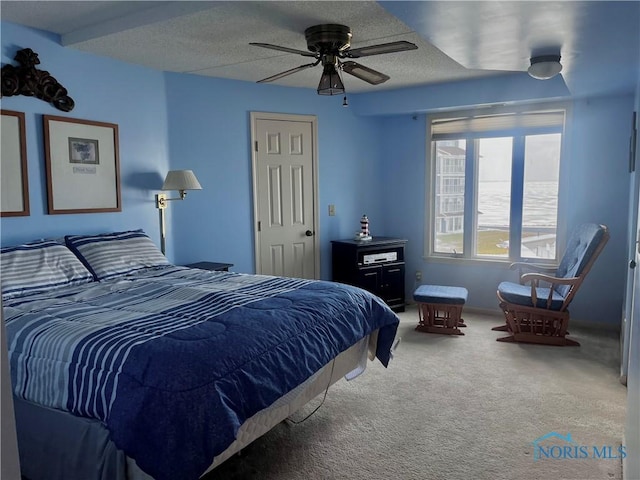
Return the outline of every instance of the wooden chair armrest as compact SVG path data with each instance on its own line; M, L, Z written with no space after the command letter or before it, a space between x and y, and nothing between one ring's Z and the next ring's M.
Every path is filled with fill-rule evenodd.
M528 273L521 276L521 284L531 283L531 297L533 305L537 305L537 288L541 281L550 284L549 292L546 303L546 309L552 308L551 307L555 285L572 285L577 284L581 281L581 277L574 277L560 278L538 273Z
M557 268L553 266L549 265L543 265L526 262L515 262L510 264L510 269L513 270L517 269L520 276L520 284L524 285L525 283L521 277L528 272L531 273L538 273L555 274Z

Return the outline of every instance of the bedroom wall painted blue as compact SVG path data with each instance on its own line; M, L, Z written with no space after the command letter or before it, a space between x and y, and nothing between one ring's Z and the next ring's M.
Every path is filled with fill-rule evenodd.
M46 102L35 97L15 96L2 98L2 109L25 112L30 202L31 215L27 217L3 217L0 222L1 245L10 245L44 237L57 237L72 233L95 233L124 229L143 228L158 242L158 218L154 202L154 190L158 188L169 165L164 75L160 72L61 47L57 35L8 23L1 22L2 64L16 64L13 58L18 49L31 48L39 55L40 69L49 71L67 90L76 103L72 112L62 112ZM91 120L118 124L121 180L122 213L48 215L42 119L43 114Z
M519 92L518 100L563 96L563 84L549 83L548 93L538 83L508 75L476 81L350 96L350 108L341 108L341 98L319 97L311 90L158 72L61 47L57 36L4 22L1 31L3 63L11 63L16 49L30 47L40 54L42 65L65 85L78 106L66 115L39 99L23 97L2 98L2 108L26 112L32 216L0 220L2 246L41 237L143 227L157 242L158 224L153 198L168 168L193 168L205 190L190 192L186 202L172 202L168 212L168 257L179 264L203 259L233 262L237 271L253 272L252 196L249 111L313 114L318 117L321 278L330 279L330 239L350 237L357 229L360 214L368 213L374 234L407 237L407 295L413 291L415 269L424 271L423 282L461 284L470 289L469 306L496 309L494 286L508 275L504 267L426 263L422 257L425 186L425 116L416 112L499 100L498 91ZM571 202L566 227L585 221L597 221L608 224L613 234L610 243L574 304L571 314L585 320L619 325L626 263L624 252L628 198L627 152L633 96L579 99L574 108L574 135L570 141L570 179L565 195ZM123 212L108 214L47 215L42 134L42 113L118 123L120 130L120 152L123 199ZM329 218L326 206L335 203L337 215Z
M351 109L342 107L342 97L320 97L312 90L251 83L178 74L166 74L169 120L169 141L172 168L192 168L203 186L203 191L189 193L188 202L175 202L171 205L175 247L175 262L182 263L203 260L214 260L235 263L234 271L254 272L252 173L250 142L251 136L250 111L316 115L318 124L319 204L321 263L321 277L329 280L331 273L330 240L352 236L359 228L359 217L366 212L376 226L376 234L383 234L383 221L379 211L381 206L380 183L379 123L376 119L356 117ZM328 217L328 204L336 205L336 216Z
M320 249L322 278L330 279L330 240L351 236L359 227L359 217L366 212L376 224L376 234L382 235L381 198L378 194L380 178L377 119L356 117L351 108L342 108L342 97L319 97L313 90L289 88L155 71L61 47L58 36L4 22L1 31L3 63L12 63L16 50L28 47L40 55L41 68L49 70L68 90L77 105L72 112L63 113L41 100L22 96L2 98L2 108L26 112L31 208L31 217L2 218L0 225L2 246L44 237L55 237L70 233L92 233L141 227L159 244L158 213L154 206L154 198L168 169L193 168L205 189L191 192L185 202L171 202L167 212L167 257L178 264L199 260L216 260L234 263L236 272L254 272L251 192L250 111L262 111L316 115L318 120ZM46 186L41 114L52 114L119 124L123 209L122 213L62 215L46 215ZM336 216L328 217L329 203L336 205Z
M384 115L407 114L487 105L545 99L549 100L569 97L570 93L562 77L558 76L544 82L532 78L525 72L503 74L471 80L466 80L393 90L367 93L356 96L351 104L357 115Z
M571 135L567 136L568 147L561 180L562 197L566 205L565 218L561 226L568 232L579 223L594 222L606 224L611 232L611 239L573 303L571 311L574 318L616 326L620 323L627 263L625 248L628 228L627 216L629 189L628 154L631 117L633 109L633 94L576 100L573 105ZM384 213L386 231L409 239L406 252L407 294L408 299L416 286L415 271L423 272L423 283L432 283L464 286L470 290L468 304L479 308L496 309L497 305L495 293L497 285L502 280L516 280L515 272L508 271L507 266L476 262L457 264L428 261L424 258L424 232L426 169L426 114L407 114L382 117L384 135L387 141L380 146L387 161L383 165L383 176L386 181ZM453 105L460 101L458 97L444 98L431 95L428 87L424 87L420 95L416 95L414 110L430 110L432 106L447 102ZM390 110L385 97L376 93L376 106L383 112ZM388 98L394 106L403 101L400 92L396 91ZM464 101L469 101L469 91L475 90L468 84ZM479 98L485 98L482 90L477 90ZM361 95L357 104L367 103ZM370 108L368 113L375 113L376 108Z

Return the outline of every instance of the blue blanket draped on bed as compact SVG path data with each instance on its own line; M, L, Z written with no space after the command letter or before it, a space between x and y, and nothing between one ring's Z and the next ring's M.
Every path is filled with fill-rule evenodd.
M377 358L387 366L399 319L380 299L358 288L329 282L161 267L110 281L62 288L53 292L6 300L5 311L14 388L18 397L105 422L114 443L155 479L197 479L217 456L234 440L237 430L243 422L304 381L347 348L378 328Z

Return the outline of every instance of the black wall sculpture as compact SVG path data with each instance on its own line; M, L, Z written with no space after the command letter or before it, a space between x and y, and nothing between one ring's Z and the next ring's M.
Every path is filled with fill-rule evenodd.
M72 98L68 96L67 91L57 80L46 71L36 69L35 65L40 64L38 55L29 48L18 50L14 58L21 66L4 65L1 70L1 96L11 96L18 95L33 96L53 104L57 109L68 112L74 108L75 104Z

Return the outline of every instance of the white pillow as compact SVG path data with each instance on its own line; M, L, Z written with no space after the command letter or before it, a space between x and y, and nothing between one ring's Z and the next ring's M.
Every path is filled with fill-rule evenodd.
M3 299L25 294L45 291L67 285L86 283L93 281L93 276L70 250L64 245L52 240L40 240L28 243L0 249L0 275Z
M96 280L103 280L132 273L146 268L169 265L169 262L148 236L140 228L139 230L109 233L94 235L70 235L65 237L66 244L82 261L93 274Z

